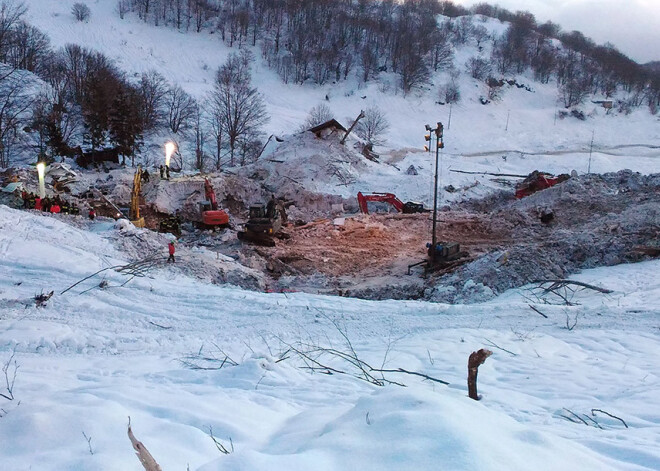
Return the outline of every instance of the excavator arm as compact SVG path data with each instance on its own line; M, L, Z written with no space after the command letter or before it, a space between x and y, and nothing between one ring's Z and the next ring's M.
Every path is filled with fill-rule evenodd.
M374 193L364 194L360 191L357 196L359 206L361 212L365 214L369 214L368 207L368 202L383 202L391 204L398 212L404 212L404 204L394 194L390 193Z
M210 182L208 178L205 178L205 194L206 200L210 202L211 206L211 210L218 210L218 207L215 193L211 183Z

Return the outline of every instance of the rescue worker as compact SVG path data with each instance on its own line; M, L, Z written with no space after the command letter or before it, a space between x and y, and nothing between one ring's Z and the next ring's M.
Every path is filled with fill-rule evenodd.
M160 177L161 179L165 179L165 170L163 166L161 164L159 168L160 173Z
M53 214L57 214L61 212L61 208L59 204L58 204L56 200L51 206L50 211Z
M147 169L145 169L142 174L142 180L146 183L148 183L150 179L150 175Z
M23 190L21 194L21 196L23 200L23 207L24 209L28 209L29 205L29 196L26 190Z
M96 216L96 213L94 208L92 206L89 211L88 216L90 220L94 220Z
M40 197L36 197L34 201L35 201L34 205L34 209L41 211L43 209L42 206L42 200Z
M170 166L168 165L165 166L166 179L169 180L170 180Z
M169 257L167 261L168 263L170 262L175 263L175 244L173 239L172 241L170 241L168 245L169 253Z

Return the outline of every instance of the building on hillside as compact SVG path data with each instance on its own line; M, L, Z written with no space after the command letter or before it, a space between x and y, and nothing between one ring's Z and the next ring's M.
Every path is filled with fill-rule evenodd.
M346 133L347 129L343 126L335 119L330 120L309 129L309 131L315 134L318 138L325 139L332 135L338 135L341 133Z

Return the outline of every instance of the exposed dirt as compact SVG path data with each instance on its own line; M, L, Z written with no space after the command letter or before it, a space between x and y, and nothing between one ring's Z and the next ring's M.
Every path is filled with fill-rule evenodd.
M423 299L446 302L478 302L538 279L565 277L582 269L643 260L656 252L638 248L657 248L660 244L660 174L644 176L627 170L613 174L580 176L520 200L514 200L513 188L444 208L437 217L437 237L439 241L458 242L470 256L444 271L425 274L423 267L415 267L408 276L408 266L426 259L426 243L431 241L431 213L403 215L395 213L334 217L344 210L355 210L353 201L330 195L309 192L298 186L274 189L244 176L217 176L212 179L221 206L230 212L232 228L217 232L195 230L190 223L183 225L180 250L183 256L176 269L218 283L232 283L249 289L288 290L353 296L371 299ZM156 228L162 218L178 209L183 220L194 221L199 217L199 203L203 197L203 176L177 178L165 183L156 178L142 187L145 204L141 207L149 228ZM289 202L290 225L284 230L290 237L269 248L241 244L236 238L236 231L244 220L248 205L267 200L271 191ZM67 197L78 198L81 208L96 201L83 199L92 179L96 188L106 188L111 201L125 204L130 194L131 172L83 174L77 190ZM163 250L168 236L146 235L138 237L118 236L116 243L131 256L138 258L143 254ZM18 177L32 189L37 185L34 175L24 172ZM7 195L2 202L17 206L21 200L14 195ZM14 175L2 174L5 184Z
M485 300L507 289L545 278L562 278L581 269L641 260L648 257L638 247L659 245L660 223L660 175L645 176L625 171L614 174L582 176L520 200L515 200L511 192L500 192L487 198L463 203L438 214L438 240L459 242L469 254L462 265L420 279L423 269L413 268L414 277L405 276L409 265L424 259L431 232L431 213L410 215L388 214L350 217L343 220L324 219L299 227L288 227L290 239L278 242L275 248L257 248L255 253L266 261L261 265L278 283L278 288L322 292L378 299L387 298L420 298L448 302L476 302ZM550 218L543 221L541 216L549 214Z

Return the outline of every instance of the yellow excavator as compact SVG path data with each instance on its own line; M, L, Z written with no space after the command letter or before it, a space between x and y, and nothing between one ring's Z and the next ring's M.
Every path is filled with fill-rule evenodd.
M140 217L140 212L139 205L140 195L142 176L142 169L139 165L134 176L129 213L129 218L134 226L141 228L145 227L145 222L144 217Z

